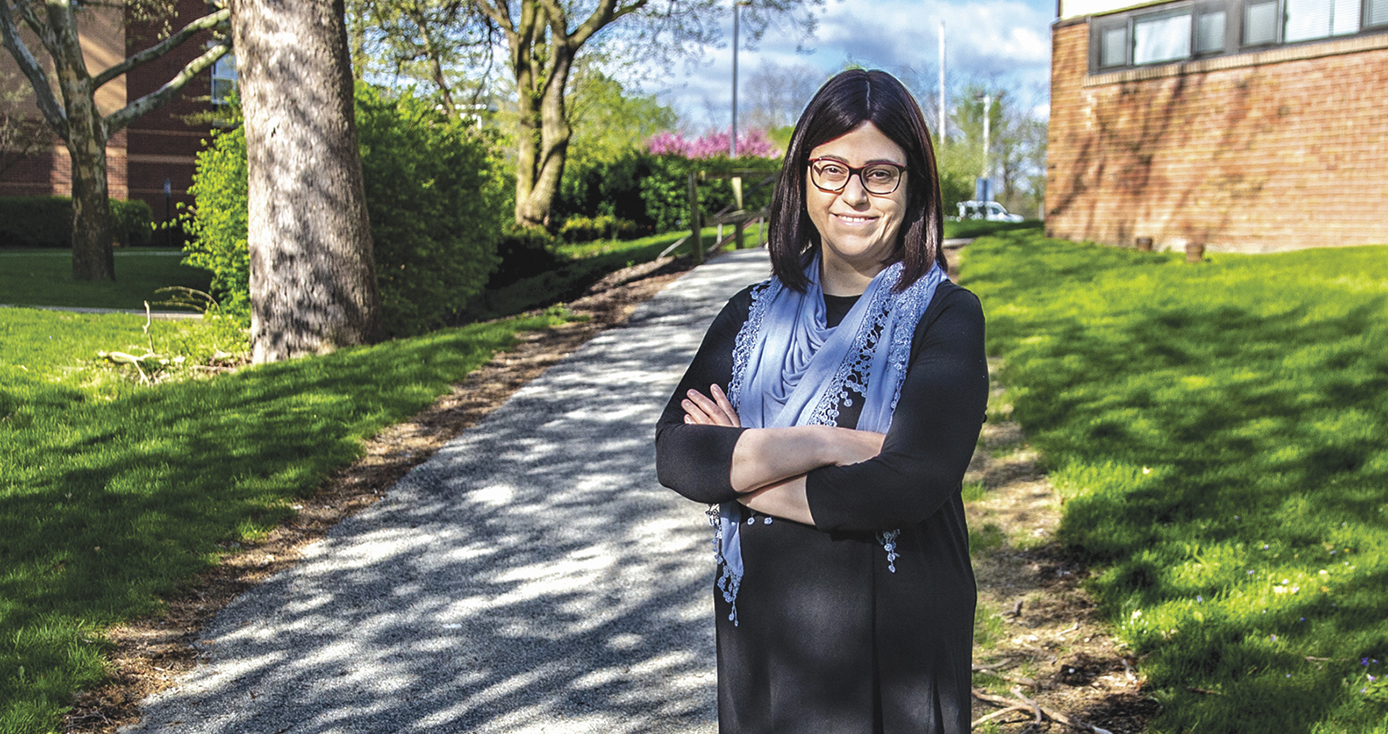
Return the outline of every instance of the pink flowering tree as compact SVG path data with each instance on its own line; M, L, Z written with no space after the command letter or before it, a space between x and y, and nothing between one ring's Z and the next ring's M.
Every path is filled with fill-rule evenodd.
M687 215L687 174L692 170L710 171L736 169L766 170L769 174L779 170L782 153L769 139L764 130L752 130L738 137L738 157L729 159L729 138L727 130L711 131L692 139L672 131L662 132L646 140L649 172L640 182L641 195L648 215L654 222L656 231L670 231L684 226ZM699 184L700 206L706 215L721 209L733 199L731 181L714 178ZM767 185L756 186L749 183L750 188L746 189L745 206L753 209L762 207L769 203L772 187Z
M727 131L710 131L695 139L687 139L677 132L664 131L647 140L647 151L656 156L671 155L693 160L727 157L729 150L729 135ZM738 157L751 157L772 159L780 157L781 153L769 140L764 130L749 130L738 137L737 146Z

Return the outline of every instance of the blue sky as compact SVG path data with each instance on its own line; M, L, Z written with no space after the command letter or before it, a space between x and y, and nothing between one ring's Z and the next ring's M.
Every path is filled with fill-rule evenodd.
M752 51L744 47L739 53L739 73L743 81L765 61L783 66L806 64L829 74L852 62L871 68L881 68L904 77L913 74L934 80L938 67L938 23L945 20L947 89L974 82L1007 89L1044 115L1048 97L1050 54L1050 25L1055 18L1055 0L988 0L952 3L935 0L830 0L818 10L819 28L809 45L813 53L797 53L793 39L773 27ZM684 118L698 126L726 125L731 93L731 51L726 41L731 35L731 9L723 20L724 47L708 49L704 63L690 70L680 67L643 85L680 111Z

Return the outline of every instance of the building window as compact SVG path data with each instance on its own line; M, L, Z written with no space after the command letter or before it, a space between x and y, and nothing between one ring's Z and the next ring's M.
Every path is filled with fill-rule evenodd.
M234 55L230 51L213 64L211 72L211 99L213 104L223 105L228 103L236 88L237 82L236 61Z
M1365 26L1370 27L1388 25L1388 0L1366 0Z
M1099 70L1167 63L1205 56L1236 53L1253 48L1306 42L1363 33L1388 31L1388 0L1210 0L1191 2L1175 2L1091 19L1091 49L1092 69Z
M1260 2L1249 2L1244 8L1243 46L1255 46L1277 43L1278 11L1279 3L1275 0Z
M1226 44L1226 9L1206 9L1196 12L1195 29L1194 52L1198 54L1218 53L1223 51Z
M1140 65L1172 61L1189 57L1191 49L1191 15L1189 11L1181 14L1161 16L1146 15L1135 18L1133 24L1133 65Z

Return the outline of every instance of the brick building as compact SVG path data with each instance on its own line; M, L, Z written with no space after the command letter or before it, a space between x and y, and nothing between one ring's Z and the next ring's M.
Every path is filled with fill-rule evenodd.
M1182 0L1140 4L1127 0L1060 0L1054 27L1046 209L1047 235L1131 246L1137 237L1152 237L1157 249L1176 249L1197 241L1213 251L1263 252L1323 246L1388 243L1388 69L1388 0Z
M211 110L214 80L218 91L225 93L230 67L223 63L190 82L170 103L138 118L108 141L108 183L112 199L142 199L149 204L156 224L166 219L166 204L175 216L177 203L193 203L187 191L192 182L194 159L209 131L207 122L190 122L184 118ZM78 17L88 71L93 75L119 61L158 42L162 24L133 22L118 8L92 8ZM0 196L70 195L69 157L62 141L55 138L52 145L16 162L11 155L0 173ZM98 90L97 107L106 115L161 87L190 61L202 54L209 38L193 37L164 57L138 67ZM26 79L21 74L7 50L0 50L0 85L27 95L20 108L37 119L39 115ZM201 0L179 0L169 25L175 30L207 13L207 4ZM24 39L37 59L46 59L46 53L31 35ZM168 178L172 195L166 203L163 184ZM156 233L155 244L162 244L161 235Z

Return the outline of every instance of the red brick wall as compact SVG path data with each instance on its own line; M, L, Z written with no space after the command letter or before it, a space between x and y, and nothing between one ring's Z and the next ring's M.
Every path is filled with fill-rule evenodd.
M194 157L201 148L201 140L208 138L209 126L206 122L190 123L185 118L209 111L210 71L205 71L193 80L168 104L137 119L130 125L127 150L130 198L144 200L150 205L156 224L165 220L163 181L168 177L172 190L172 205L193 203L187 194L194 170ZM127 77L127 94L132 101L156 90L179 72L187 63L203 53L211 35L205 32L186 42L166 56L135 69ZM134 53L157 42L158 25L127 23L127 53ZM205 14L208 6L201 0L178 0L171 26L176 29ZM171 211L177 217L177 208Z
M1054 27L1045 229L1050 236L1128 246L1140 236L1152 236L1158 249L1181 248L1188 242L1204 242L1210 250L1252 252L1388 242L1388 90L1388 36L1362 37L1131 72L1088 77L1088 24L1060 22Z
M0 196L69 196L71 192L71 167L68 152L61 140L56 140L53 150L20 159L0 176ZM110 198L122 200L129 198L129 191L127 175L126 131L120 131L107 142L107 178Z

